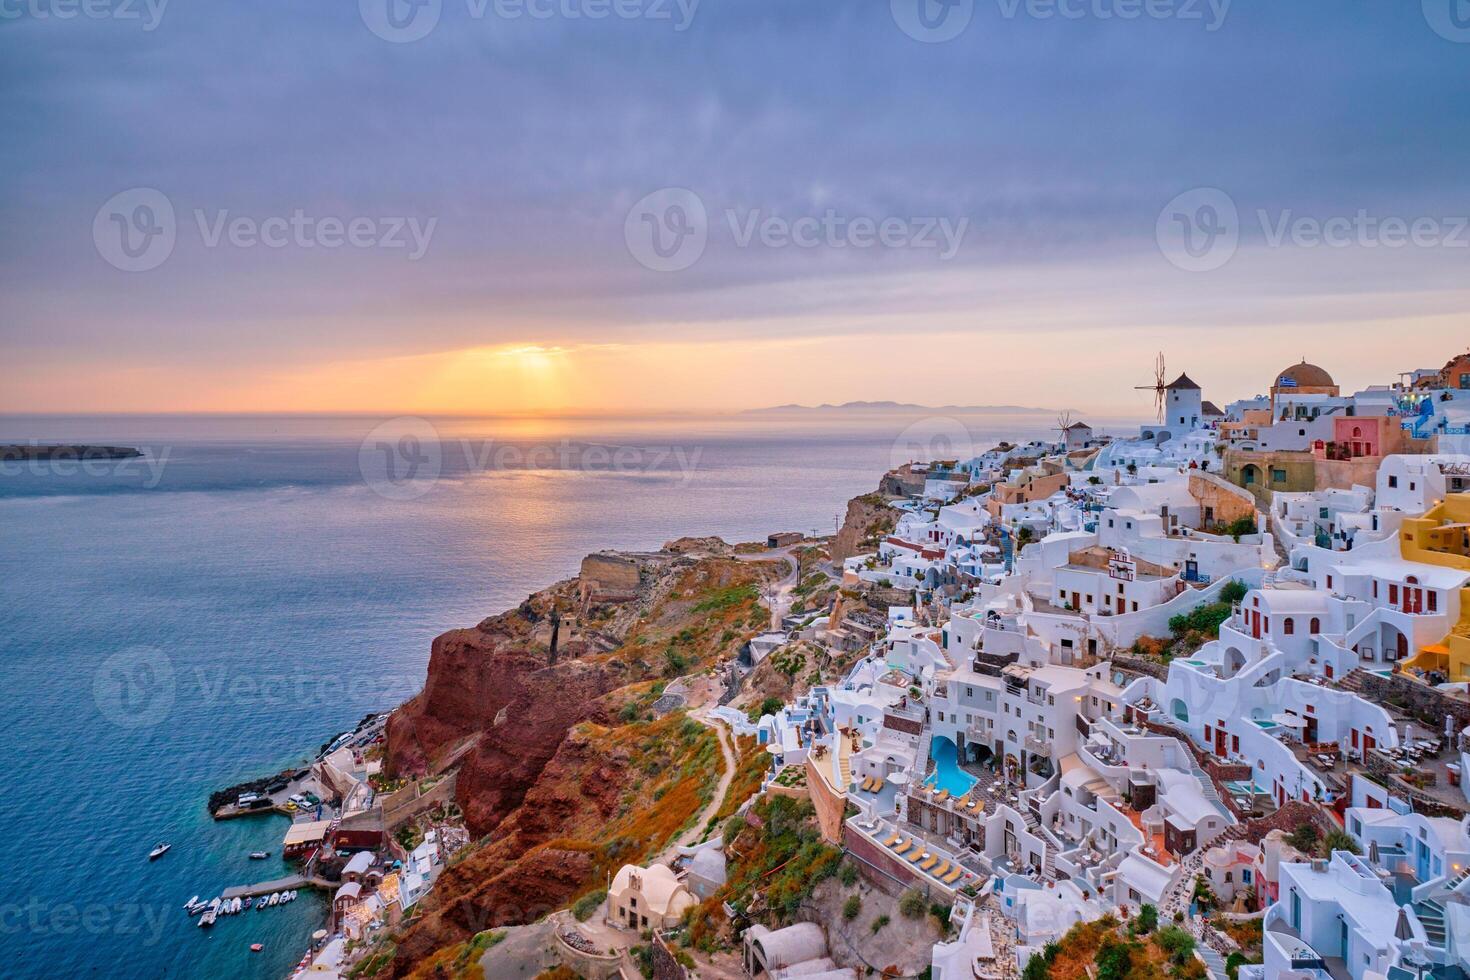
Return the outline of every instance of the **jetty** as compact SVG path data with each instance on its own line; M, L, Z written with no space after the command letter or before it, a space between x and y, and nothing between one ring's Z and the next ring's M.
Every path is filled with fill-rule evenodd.
M312 878L299 874L295 874L284 877L251 885L236 886L224 890L221 894L221 898L227 900L235 898L254 897L279 892L304 888L326 888L330 885L322 879Z

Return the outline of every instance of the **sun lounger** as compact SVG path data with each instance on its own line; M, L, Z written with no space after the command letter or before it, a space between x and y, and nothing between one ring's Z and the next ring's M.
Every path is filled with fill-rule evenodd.
M927 853L922 847L918 847L907 859L912 863L917 865L925 856Z
M907 853L912 848L916 846L914 840L907 840L909 841L902 842L897 846L895 848L896 853L901 856Z
M938 863L940 859L936 855L931 855L917 866L923 871L928 871Z
M901 834L895 833L882 843L884 847L893 847L901 838Z
M952 884L958 880L963 874L963 869L957 866L941 879L946 884Z
M936 880L943 880L943 876L950 871L951 865L946 861L940 861L938 865L930 872Z
M935 803L942 803L951 796L947 790L941 790L935 797Z
M879 792L885 787L885 781L881 778L875 778L873 786L871 791L875 793Z
M865 777L860 785L860 789L863 791L870 791L872 786L872 777Z

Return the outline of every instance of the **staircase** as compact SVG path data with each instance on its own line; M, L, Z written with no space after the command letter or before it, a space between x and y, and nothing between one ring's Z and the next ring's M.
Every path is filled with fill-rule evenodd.
M1201 941L1195 945L1195 955L1202 961L1211 980L1225 980L1228 976L1225 960L1214 948Z
M1413 904L1414 911L1424 928L1429 942L1432 946L1444 947L1446 942L1446 930L1443 904L1431 899L1427 899Z
M1055 880L1056 876L1056 872L1054 864L1054 858L1057 852L1056 848L1048 842L1044 842L1044 856L1042 870L1042 876L1044 880Z
M1467 868L1445 881L1443 886L1446 891L1452 892L1470 876L1470 867Z
M1365 688L1362 670L1356 668L1337 679L1337 686L1342 690L1362 696Z
M1203 797L1220 813L1228 818L1233 819L1233 813L1222 801L1211 778L1196 762L1191 761L1190 772L1201 785Z

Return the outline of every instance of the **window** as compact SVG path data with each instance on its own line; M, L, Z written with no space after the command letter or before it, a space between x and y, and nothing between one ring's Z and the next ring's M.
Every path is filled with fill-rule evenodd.
M1437 611L1437 592L1430 590L1426 592L1427 598L1427 607L1429 612L1433 612Z
M1285 635L1294 635L1294 619L1290 617L1286 617L1283 621L1283 631Z
M1396 475L1390 475L1388 478L1388 486L1391 488L1397 488L1398 484L1398 479Z
M1285 469L1273 467L1271 470L1271 478L1273 483L1285 483L1287 480L1287 473Z
M1320 632L1320 618L1314 617L1310 619L1309 630L1310 634L1315 635Z

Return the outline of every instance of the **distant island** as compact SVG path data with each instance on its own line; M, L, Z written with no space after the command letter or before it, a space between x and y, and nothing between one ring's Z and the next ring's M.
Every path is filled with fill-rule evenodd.
M890 401L850 401L840 404L823 404L815 406L792 404L746 410L741 414L852 413L921 414L1052 414L1056 409L1008 405L962 406L930 406Z
M140 457L144 454L138 448L81 444L61 445L3 444L0 448L0 461L71 460L104 460Z

